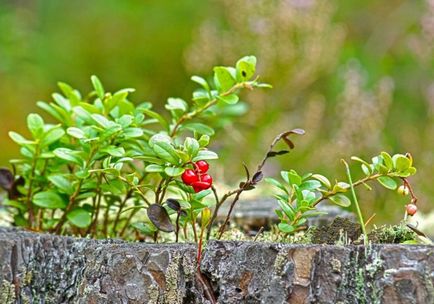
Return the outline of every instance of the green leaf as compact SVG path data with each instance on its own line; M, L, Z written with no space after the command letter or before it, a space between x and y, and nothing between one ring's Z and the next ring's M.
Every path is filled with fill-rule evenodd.
M104 147L106 148L101 149L101 152L106 153L112 156L117 157L121 157L125 156L125 149L122 147L110 146Z
M158 165L154 164L151 164L145 167L145 172L152 173L156 173L163 172L164 170L163 166Z
M166 167L164 170L164 171L168 176L175 177L180 176L185 170L184 168L176 167Z
M411 160L405 156L401 154L397 154L392 157L395 169L399 172L401 172L407 170L412 164L411 165Z
M37 114L31 113L33 114L29 114L27 118L27 126L30 131L35 139L39 139L43 134L44 130L44 122L42 118Z
M198 142L200 146L201 147L205 147L209 144L210 138L208 135L203 135L199 138Z
M196 139L189 137L187 137L184 142L184 147L187 153L190 157L191 158L195 157L199 151L200 147L199 143Z
M329 180L329 179L322 175L318 174L313 174L312 177L313 178L317 179L319 181L325 186L327 187L325 188L331 189L332 186L330 181Z
M284 192L288 194L288 191L283 184L276 180L272 178L268 177L266 179L265 177L265 182L267 182L267 183L272 185L278 188Z
M365 165L363 162L361 165L361 168L363 172L366 176L370 176L373 173L370 165Z
M381 152L381 155L384 161L384 163L390 172L391 169L392 171L393 169L393 161L391 156L386 152Z
M151 148L153 147L155 143L162 142L164 142L170 145L172 144L172 140L171 137L166 134L162 133L160 133L153 135L149 140L149 145Z
M32 200L34 204L40 207L50 209L62 209L66 208L67 204L67 203L60 195L55 192L51 191L43 191L45 192L40 192L34 195Z
M229 90L236 84L236 80L233 74L235 74L235 70L232 68L228 67L218 66L219 67L214 67L214 81L217 88L219 92L225 92Z
M81 100L81 96L79 92L71 87L71 86L67 84L62 82L58 82L58 85L61 90L64 94L69 100L73 106L77 105Z
M54 100L60 107L69 112L71 109L71 105L69 100L63 96L57 93L53 93L52 96Z
M192 75L191 80L197 83L203 87L206 91L210 91L210 89L209 85L205 79L199 76L193 76Z
M186 112L188 108L188 106L186 102L180 98L168 98L167 104L165 105L165 109L174 111L178 110L184 112Z
M96 92L98 96L101 100L103 100L105 92L101 82L100 81L97 76L93 75L91 77L91 81Z
M386 176L382 176L377 178L378 182L386 188L391 190L395 190L397 188L397 184L395 180L393 178Z
M254 76L256 68L256 57L252 56L248 56L241 58L236 64L236 77L239 82L245 81L249 80Z
M155 119L167 130L169 130L169 125L167 121L159 114L151 110L147 109L140 109L144 114Z
M330 201L335 204L342 207L349 207L351 204L351 202L349 198L342 194L337 194L330 197L329 198Z
M84 132L80 129L76 127L71 127L67 129L67 134L75 138L80 139L84 138L86 137Z
M143 130L139 128L129 127L131 128L128 128L124 129L124 136L127 138L135 138L143 136Z
M321 183L319 181L315 180L309 180L302 182L299 186L300 190L315 190L321 187Z
M110 122L107 118L102 115L98 114L92 114L91 116L93 120L103 127L103 128L107 129L113 126L112 122Z
M282 177L288 184L293 185L299 185L302 183L302 179L295 170L292 170L288 171L281 171L281 175Z
M280 207L285 214L288 218L288 219L292 221L294 219L295 213L294 208L288 202L279 200L278 203Z
M66 148L58 148L53 151L53 152L55 156L61 159L75 163L79 165L83 164L82 163L82 161L80 157L76 155L76 152L70 149Z
M173 164L178 164L179 160L179 158L173 146L167 142L159 141L160 142L155 142L152 147L154 152L156 153L158 157L169 162Z
M60 191L70 195L74 192L74 189L71 183L67 178L62 175L52 175L48 177L49 181L55 185Z
M38 101L37 104L37 106L45 111L49 114L56 119L61 122L63 122L63 118L62 115L57 112L51 105L47 103L42 101Z
M46 132L41 141L41 145L46 146L50 145L55 142L59 140L65 135L65 131L59 126L58 126L51 129L47 132Z
M352 155L351 160L359 162L369 167L370 164L366 161L356 156L353 156Z
M218 159L218 155L214 152L209 150L200 150L197 155L197 156L193 158L193 161L206 160Z
M214 130L210 127L204 124L200 123L188 123L190 124L185 124L184 127L185 128L194 132L198 132L197 133L206 135L211 136L215 134Z
M296 230L295 229L293 226L286 223L279 223L278 226L279 230L280 230L285 233L292 233Z
M21 135L15 132L12 131L8 133L10 138L15 142L20 145L35 144L35 142L33 141L28 140Z
M153 235L158 229L151 223L140 222L138 223L132 223L131 226L136 229L140 232L146 235Z
M334 185L333 190L333 192L346 192L349 188L350 190L350 184L349 184L345 182L338 182Z
M218 99L226 103L231 105L236 104L239 100L239 99L238 95L234 94L229 94L231 95L223 96L217 96L217 100Z
M66 215L66 216L69 222L70 222L74 225L80 228L84 228L88 227L91 223L92 219L91 220L91 215L89 212L82 208L76 208L72 210Z

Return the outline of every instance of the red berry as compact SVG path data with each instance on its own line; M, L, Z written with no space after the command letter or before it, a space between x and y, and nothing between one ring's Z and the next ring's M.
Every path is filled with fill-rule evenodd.
M213 181L211 176L208 174L202 174L204 175L200 175L200 179L202 182L209 183L211 185Z
M191 185L196 193L207 189L211 187L211 184L209 183L199 181L192 183L192 185Z
M414 204L410 204L406 205L406 211L408 215L413 216L417 211L417 206Z
M200 160L195 163L196 164L196 168L202 173L206 173L207 172L209 168L209 164L205 161L204 160Z
M196 173L191 169L186 169L182 175L181 177L184 183L188 185L190 185L193 183L198 181L198 177Z

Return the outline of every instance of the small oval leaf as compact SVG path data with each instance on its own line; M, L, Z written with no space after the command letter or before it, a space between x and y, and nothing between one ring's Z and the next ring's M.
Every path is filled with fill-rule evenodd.
M165 208L160 205L156 204L153 204L148 207L147 212L148 217L153 224L160 230L166 232L172 232L174 231L174 227L171 222L168 214Z

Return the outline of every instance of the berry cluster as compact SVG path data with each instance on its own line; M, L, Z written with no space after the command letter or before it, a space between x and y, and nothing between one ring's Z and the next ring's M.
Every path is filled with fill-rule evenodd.
M193 187L193 188L196 193L210 188L212 185L212 177L206 173L209 168L209 164L205 161L201 160L193 164L194 170L190 169L185 170L181 177L184 183L185 184Z

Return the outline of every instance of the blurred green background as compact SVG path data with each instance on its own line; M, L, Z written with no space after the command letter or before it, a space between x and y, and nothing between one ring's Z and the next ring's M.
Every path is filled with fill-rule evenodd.
M114 90L125 87L137 88L133 101L152 101L159 109L169 96L179 96L188 100L194 87L188 77L193 74L209 75L213 66L221 64L232 65L240 56L257 55L261 79L272 84L274 89L243 95L249 109L245 115L223 125L213 147L223 156L214 166L215 179L231 184L242 176L242 160L253 168L276 133L295 127L305 128L308 134L296 140L297 146L293 153L269 164L266 174L277 175L280 169L294 168L303 172L315 171L331 178L344 178L340 158L357 155L368 158L383 150L393 153L411 152L419 172L412 180L419 195L422 210L427 212L433 207L434 129L434 1L370 0L363 1L299 0L215 0L211 1L79 0L0 0L0 137L1 143L0 166L7 166L8 160L18 155L18 148L6 135L9 130L25 131L25 117L29 112L38 111L35 104L37 100L49 100L58 80L64 81L84 92L90 90L89 75L96 74L101 78L107 89ZM377 212L379 222L397 220L402 214L406 200L376 187L375 191L359 191L366 213Z

